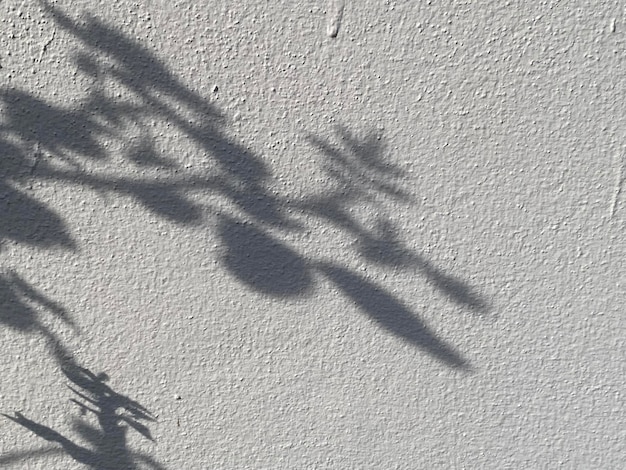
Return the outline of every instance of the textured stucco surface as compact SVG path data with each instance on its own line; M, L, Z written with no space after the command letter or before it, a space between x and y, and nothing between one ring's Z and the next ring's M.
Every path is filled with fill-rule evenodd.
M321 2L69 1L46 2L5 0L0 3L0 329L2 343L0 401L0 468L125 468L372 468L553 468L618 469L626 462L625 367L626 73L626 20L623 2L594 1L428 2L353 0Z

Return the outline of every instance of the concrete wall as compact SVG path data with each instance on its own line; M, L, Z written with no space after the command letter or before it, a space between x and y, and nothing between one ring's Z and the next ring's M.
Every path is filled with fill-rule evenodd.
M244 468L387 469L622 468L625 459L625 260L625 12L622 2L373 1L263 2L6 0L0 3L0 328L3 346L0 393L0 467L13 469Z

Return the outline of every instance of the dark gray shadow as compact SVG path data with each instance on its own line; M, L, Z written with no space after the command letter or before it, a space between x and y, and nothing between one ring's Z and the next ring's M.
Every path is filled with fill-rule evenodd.
M40 158L33 176L39 179L49 179L128 195L135 198L152 212L177 223L200 223L202 218L201 210L184 193L190 190L206 190L221 193L253 220L266 224L290 224L281 214L279 200L267 190L267 182L271 175L262 159L225 137L220 130L225 120L210 102L185 87L153 53L92 16L83 22L75 21L47 2L41 0L41 4L57 24L82 42L85 50L77 54L76 63L79 70L94 77L96 83L86 98L72 108L51 105L20 91L5 88L0 94L5 110L5 122L0 130L21 142L22 150L36 147L49 158ZM137 143L131 144L124 156L129 166L148 167L152 166L170 170L167 177L150 179L104 179L84 170L82 160L108 160L107 152L101 144L103 138L112 136L123 137L129 124L138 125L144 132ZM171 177L181 173L173 159L158 153L152 145L148 122L157 117L161 118L179 130L204 151L213 165L211 173ZM107 97L107 81L112 80L134 94L132 99Z
M358 245L362 257L373 263L400 269L416 271L422 275L449 299L460 305L479 312L486 312L490 309L487 301L468 284L453 276L446 274L419 255L404 246L395 227L389 221L381 220L372 231L359 233Z
M453 276L444 273L422 257L406 247L388 214L380 211L374 201L377 196L382 194L396 200L411 201L410 193L402 188L403 174L400 169L384 162L384 140L381 135L372 134L360 140L344 128L338 127L337 133L343 145L335 145L313 136L309 139L327 158L327 171L335 188L323 194L298 201L291 201L291 205L303 211L322 218L345 231L354 237L360 256L366 261L390 268L417 272L424 276L441 292L452 301L464 307L481 312L489 311L488 302L469 285ZM373 228L365 227L353 217L353 208L369 205L377 220Z
M62 343L53 332L42 323L39 317L38 310L42 309L59 318L72 327L76 327L66 310L62 306L48 298L26 282L14 272L0 275L0 324L4 326L23 333L34 333L42 335L46 340L49 349L58 362L64 362L70 355Z
M190 192L202 191L221 196L234 206L233 214L217 215L217 233L224 249L223 267L244 285L267 295L284 298L311 293L315 269L323 273L366 314L374 319L389 332L416 345L453 367L465 367L465 362L440 340L439 344L414 314L382 287L341 266L320 264L287 244L276 234L305 229L291 215L294 211L307 218L319 218L354 238L358 256L365 262L421 274L452 301L476 311L487 309L487 303L466 283L436 268L420 255L407 249L389 216L375 203L381 196L410 203L412 194L403 188L403 171L385 161L386 139L376 131L359 138L343 127L337 127L338 146L312 135L309 142L326 158L329 187L322 192L299 200L287 200L271 192L272 173L261 157L224 135L225 118L208 100L184 86L150 50L94 17L74 20L48 2L39 2L59 27L80 41L83 50L75 55L76 68L94 80L85 98L70 106L53 105L25 92L6 88L0 90L4 118L0 126L0 150L12 156L5 159L0 188L6 193L4 218L9 228L0 228L0 237L38 245L76 248L61 219L43 204L27 196L18 186L29 181L50 181L133 198L152 213L180 225L203 225L207 208L190 197ZM176 158L157 152L149 126L156 118L164 121L184 135L205 154L210 171L189 172L176 163ZM119 156L129 168L161 170L151 177L121 177L91 170L93 164L113 163L102 142L109 137L129 143ZM379 220L374 227L366 227L352 214L365 206ZM111 96L111 83L126 91L128 97ZM126 134L129 126L141 132L130 140Z
M323 264L318 267L327 277L365 313L386 330L418 347L444 363L452 367L468 370L469 366L465 359L450 346L441 340L413 313L400 301L391 294L372 282L346 269L328 264Z
M222 216L218 228L219 234L226 246L225 254L222 259L225 267L242 282L256 290L273 296L286 297L304 294L310 289L312 282L311 273L303 258L293 250L252 224Z
M59 247L70 249L76 249L75 244L65 227L64 223L60 217L45 205L29 196L22 191L0 180L0 239L0 250L3 240L11 240L19 243L46 248Z
M105 373L96 374L71 362L66 362L63 372L72 384L68 387L75 395L70 401L78 406L81 417L90 414L94 416L98 424L95 426L86 419L78 418L74 421L73 429L83 441L89 442L89 446L81 445L51 428L32 420L17 412L12 416L2 414L8 419L20 425L46 440L58 444L63 452L74 460L95 470L132 470L142 468L139 464L145 464L154 469L160 470L165 468L148 455L130 450L127 445L127 430L132 428L146 438L152 440L149 429L142 421L153 422L154 419L147 409L135 401L112 390L105 382L108 378ZM8 463L26 458L31 458L56 452L59 448L52 448L27 452L16 452L0 457L0 462Z
M47 248L58 247L69 249L76 249L75 245L61 218L53 211L27 194L26 190L20 187L24 182L29 180L32 174L34 162L28 161L27 152L22 148L8 141L11 134L10 127L4 121L0 125L0 251L7 240L19 243Z
M105 154L98 137L106 135L106 129L95 121L94 116L82 109L63 109L53 106L22 91L13 89L3 89L0 93L0 98L4 103L4 129L9 132L19 130L22 141L32 148L36 143L43 149L60 157L68 157L73 154L78 154L97 159L105 159Z

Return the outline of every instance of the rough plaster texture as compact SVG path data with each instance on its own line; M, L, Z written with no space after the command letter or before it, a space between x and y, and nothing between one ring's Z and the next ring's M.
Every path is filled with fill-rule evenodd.
M626 459L625 378L625 279L626 71L624 66L626 19L622 2L594 1L339 1L331 2L0 1L0 332L2 339L0 402L0 467L13 469L222 468L482 468L622 468Z

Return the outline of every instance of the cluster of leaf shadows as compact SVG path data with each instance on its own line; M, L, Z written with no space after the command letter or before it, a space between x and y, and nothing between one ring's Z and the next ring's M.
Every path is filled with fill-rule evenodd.
M96 418L97 426L82 417L74 420L73 429L78 437L89 445L81 445L51 428L30 419L16 411L13 416L2 413L4 417L22 426L48 441L59 444L49 448L5 453L0 455L0 467L29 459L64 453L76 461L97 470L130 470L138 468L139 462L156 470L165 468L148 455L128 449L126 436L129 426L151 441L150 429L140 421L155 421L150 412L138 403L114 391L104 383L108 378L106 374L95 374L75 362L71 353L40 317L40 311L48 312L71 326L76 327L65 308L48 298L14 272L10 272L0 277L0 320L5 327L24 333L34 333L43 337L51 354L71 384L70 389L76 397L70 400L79 407L81 416L89 414Z
M8 419L24 427L45 440L59 444L52 447L22 452L14 452L0 456L0 464L5 465L28 458L49 456L56 454L65 454L80 463L97 470L129 470L141 468L146 466L158 470L165 468L148 455L130 450L127 446L127 432L130 427L151 441L153 439L148 428L142 421L155 421L149 411L137 402L112 390L105 382L109 378L105 373L95 374L71 361L66 361L63 366L63 372L71 384L69 388L74 395L71 402L79 408L81 417L73 421L73 429L78 436L90 445L82 445L51 428L30 419L16 411L13 416L2 414ZM97 426L90 422L89 418L95 419Z
M153 213L178 225L206 225L208 210L224 249L221 265L242 284L273 297L288 297L307 294L312 289L316 273L325 276L337 289L382 328L420 348L452 368L469 369L469 363L450 345L438 337L404 302L376 282L339 263L308 258L275 234L306 230L306 219L318 218L354 240L361 260L375 265L422 275L452 301L475 311L485 311L488 304L465 283L439 270L424 258L406 247L390 218L375 202L381 197L406 199L411 196L400 188L402 171L384 162L385 139L373 133L361 139L340 126L335 137L339 145L312 135L309 142L327 159L327 191L296 199L281 197L270 190L273 175L263 159L230 138L224 133L225 119L213 104L181 83L151 51L94 17L77 21L44 1L40 2L58 27L78 40L83 49L74 57L77 69L94 83L80 101L70 106L56 105L27 92L9 88L0 89L2 116L0 123L0 251L7 241L45 248L78 249L61 216L31 195L28 186L39 181L131 197ZM82 448L56 432L19 415L9 418L47 439L58 442L70 456L95 468L108 468L102 457L116 447L124 465L114 468L134 468L124 445L122 422L150 434L137 423L117 416L114 410L129 404L84 368L64 373L80 388L87 384L92 395L73 390L95 407L83 408L98 416L104 443L94 451ZM60 363L69 356L60 342L39 318L34 303L69 322L69 317L62 307L50 301L14 272L0 274L0 321L6 326L22 332L33 332L45 336ZM151 122L165 122L205 156L209 171L188 171L156 147ZM220 197L231 205L232 212L214 211L191 196L200 192ZM364 225L353 215L354 207L370 207L377 221L372 228ZM122 142L121 149L114 162L106 141ZM130 171L116 173L121 161ZM141 407L128 405L143 419ZM136 129L139 134L130 138L128 129ZM81 427L85 437L93 432Z

